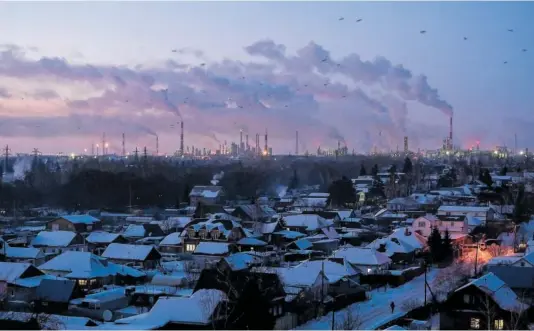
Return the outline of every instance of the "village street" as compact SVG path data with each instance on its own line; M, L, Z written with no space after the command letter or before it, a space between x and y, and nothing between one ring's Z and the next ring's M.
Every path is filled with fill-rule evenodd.
M370 299L366 301L353 304L344 309L336 312L335 319L340 322L346 317L347 310L351 310L354 318L359 320L361 324L356 328L361 329L373 329L382 325L396 318L403 316L407 311L405 306L417 301L423 305L425 293L424 284L424 274L417 277L405 284L396 288L379 288L369 292ZM297 328L300 330L332 330L332 312L321 318L309 322ZM430 269L427 274L427 281L432 285L432 281L441 270L436 269ZM395 311L392 315L390 305L392 300L395 304ZM427 290L427 301L431 300L431 295Z

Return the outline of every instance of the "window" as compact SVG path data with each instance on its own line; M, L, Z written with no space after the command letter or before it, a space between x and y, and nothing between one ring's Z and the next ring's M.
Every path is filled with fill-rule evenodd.
M464 296L464 303L469 304L470 302L470 295L466 294Z
M206 239L207 237L207 231L204 229L200 231L199 234L201 239Z
M283 312L282 305L279 305L278 308L278 315L282 315Z
M186 251L188 252L192 252L196 249L196 245L194 244L186 244Z
M504 328L504 321L501 319L499 319L494 321L494 329L497 330L503 330Z
M450 226L453 227L455 226L454 222L451 221L451 222Z
M219 239L220 233L218 229L214 229L213 231L212 229L211 237L212 235L212 239Z
M78 282L79 285L82 286L86 286L87 284L87 280L81 279L79 279Z
M52 231L58 231L59 229L59 224L52 224Z
M93 228L92 225L87 225L87 231L92 231Z
M188 236L190 238L195 238L195 230L191 228L187 230Z
M15 291L13 290L10 291L10 296L13 297L15 296Z
M418 223L418 227L422 228L426 227L426 222L422 221L421 221L419 222Z
M471 318L470 321L470 329L476 329L476 330L480 329L480 319L478 318Z

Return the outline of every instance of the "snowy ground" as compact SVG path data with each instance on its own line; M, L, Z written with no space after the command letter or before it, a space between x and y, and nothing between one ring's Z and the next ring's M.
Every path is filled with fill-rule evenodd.
M424 274L417 277L405 284L396 288L389 288L385 291L381 288L368 292L370 296L369 300L362 302L356 303L346 308L336 312L335 320L341 321L346 315L347 308L351 310L354 317L358 319L362 323L356 328L371 330L379 327L392 320L403 316L408 311L417 307L405 307L411 305L415 302L419 302L422 307L425 294L424 283ZM331 330L332 312L321 318L311 321L297 328L297 330ZM428 270L427 277L428 282L432 287L432 282L438 273L437 269ZM395 304L395 311L392 315L390 305L392 300ZM427 301L431 301L431 294L427 290Z

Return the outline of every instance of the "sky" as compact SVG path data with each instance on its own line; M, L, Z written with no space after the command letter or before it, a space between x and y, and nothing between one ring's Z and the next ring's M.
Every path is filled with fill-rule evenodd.
M104 131L111 150L120 153L121 135L125 134L127 152L146 146L153 153L157 134L160 153L174 153L179 147L179 122L184 121L186 146L215 149L225 142L238 141L240 129L253 146L257 132L262 135L267 131L274 153L295 153L295 132L299 131L299 152L336 147L339 141L355 152L386 151L403 148L403 137L408 136L410 150L438 148L448 134L449 116L453 114L455 144L467 149L479 141L483 149L505 144L513 148L516 134L518 148L534 147L534 38L534 24L529 13L534 12L534 2L147 2L38 2L0 2L0 145L8 144L14 153L30 153L34 147L45 153L80 153L101 141Z

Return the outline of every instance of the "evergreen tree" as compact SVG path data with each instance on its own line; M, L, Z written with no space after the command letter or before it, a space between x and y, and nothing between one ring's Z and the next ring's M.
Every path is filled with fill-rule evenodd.
M433 261L438 262L442 260L443 244L442 240L441 235L437 227L434 227L432 230L427 242L430 249L430 253Z
M499 175L502 176L506 176L507 172L508 172L508 168L505 166L499 171Z
M444 234L442 243L443 257L445 259L449 259L453 257L453 253L452 240L449 233L448 229L446 229Z
M189 193L190 195L191 189L188 183L185 186L182 199L182 202L188 203L189 204L190 202Z
M485 170L481 172L479 176L479 180L483 183L487 185L488 187L492 187L493 183L493 181L490 173L488 169L483 169Z
M288 186L288 190L290 190L290 191L298 188L299 185L299 181L296 168L295 168L292 176L290 180L290 182Z
M328 193L330 194L329 199L329 203L335 206L342 206L348 203L354 203L356 200L356 193L351 180L344 176L340 180L336 180L330 185L328 189Z
M237 330L270 330L274 329L275 323L275 317L270 312L270 304L265 295L260 288L260 284L254 279L249 279L244 286L244 287L236 302L236 306L229 318L231 322L231 328Z
M406 174L411 174L413 170L413 165L411 159L408 157L406 157L404 161L403 169L402 172Z
M379 173L378 166L376 163L372 168L371 173L372 176L374 177L378 176L378 171Z
M366 176L367 174L367 172L363 163L362 161L359 174L361 176Z

